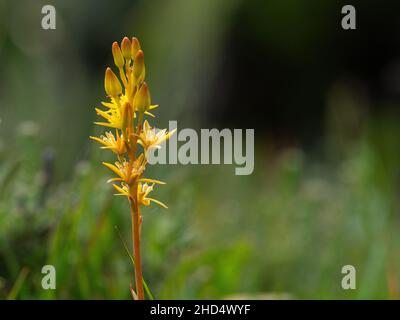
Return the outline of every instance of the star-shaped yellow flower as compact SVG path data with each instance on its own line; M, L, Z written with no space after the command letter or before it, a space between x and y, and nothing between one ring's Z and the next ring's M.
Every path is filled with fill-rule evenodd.
M120 156L126 152L126 147L125 143L121 137L120 136L118 130L116 130L116 137L111 133L113 132L105 132L105 136L101 134L100 138L96 137L90 136L91 139L97 141L103 145L102 149L109 149Z
M97 114L101 116L107 120L109 122L95 122L95 124L103 126L108 127L119 129L123 128L122 127L122 123L123 119L122 114L120 108L110 108L109 110L105 111L104 111L97 108L95 109L97 113Z
M111 179L107 182L118 181L122 181L128 184L129 186L133 184L137 178L141 176L145 169L146 163L146 159L142 153L133 163L125 161L121 162L117 161L116 160L115 165L109 163L103 162L104 167L105 166L119 176Z
M137 200L139 205L143 205L148 206L153 202L164 208L169 208L163 203L153 198L149 198L148 196L151 191L153 191L153 188L155 183L164 184L163 182L155 180L149 179L140 179L142 180L146 180L152 183L151 185L144 183L139 182L137 189ZM120 195L124 196L131 197L130 191L132 190L130 188L126 183L122 182L121 186L114 184L113 185L113 186L119 193L115 195Z
M146 183L142 184L141 182L138 186L138 192L137 197L139 204L142 204L146 206L149 206L151 202L153 202L164 208L168 208L165 204L155 199L151 198L148 197L148 195L153 189L154 184L150 185L149 185Z
M168 133L167 133L166 129L160 130L157 134L155 128L151 128L151 127L146 119L143 124L143 129L138 138L138 142L146 151L152 148L161 148L161 144L172 136L176 130L176 129Z

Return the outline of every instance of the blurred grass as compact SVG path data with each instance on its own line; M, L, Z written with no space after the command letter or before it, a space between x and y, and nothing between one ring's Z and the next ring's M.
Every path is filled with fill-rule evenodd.
M170 209L165 211L155 207L144 208L143 232L144 275L156 298L218 298L254 295L268 297L275 294L298 298L349 298L376 299L399 298L398 279L400 243L398 191L400 144L395 137L400 134L395 117L384 114L367 122L362 132L346 149L331 136L329 151L317 157L295 148L276 150L264 143L257 145L255 173L250 176L235 176L233 166L170 166L152 167L149 175L163 178L169 184L157 191L157 197L168 203ZM99 151L92 145L89 160L77 163L69 181L48 186L49 165L33 159L40 159L41 147L32 135L19 135L17 147L22 151L18 158L2 156L0 171L0 297L79 299L130 299L129 284L132 280L132 267L116 231L116 225L130 246L129 210L125 201L113 196L110 186L105 183L107 172L99 164ZM341 267L348 263L357 268L357 291L341 290ZM57 290L41 290L41 267L46 264L55 265L57 272ZM25 279L21 284L21 272Z

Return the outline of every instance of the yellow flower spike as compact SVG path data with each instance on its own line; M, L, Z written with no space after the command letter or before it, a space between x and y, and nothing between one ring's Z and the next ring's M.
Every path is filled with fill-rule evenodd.
M132 37L131 44L131 55L134 59L135 58L137 53L141 48L140 44L137 38L136 37Z
M119 68L122 68L124 65L125 64L123 55L122 54L121 50L117 42L114 42L112 45L112 52L114 60L115 65Z
M108 67L106 70L105 75L105 80L104 84L105 86L105 90L108 96L115 98L119 96L122 92L122 88L120 83L117 77L112 70Z
M144 54L142 50L138 50L138 51L135 56L134 61L134 66L133 68L134 72L134 76L137 82L138 83L142 83L140 82L144 81L145 75L144 55Z
M158 131L144 119L144 115L154 116L150 111L159 106L151 104L149 88L145 81L145 69L144 54L137 38L129 39L125 36L119 45L116 41L112 45L112 53L115 64L118 68L119 73L118 77L110 68L106 69L104 81L105 90L109 100L101 103L104 110L95 108L97 114L106 120L95 124L107 127L115 128L115 132L106 132L98 137L91 136L90 139L100 143L102 149L108 149L116 154L117 161L113 163L103 162L102 164L114 174L107 182L112 184L118 195L127 197L130 207L130 217L132 226L133 257L134 261L135 287L130 289L137 300L145 300L141 259L141 229L142 221L141 206L149 206L152 202L162 207L167 208L165 204L155 199L148 197L155 185L161 185L166 184L159 180L147 178L143 176L148 163L146 158L147 152L150 148L160 148L161 143L170 137L175 131L167 133L166 129ZM138 145L142 146L143 150L138 149Z
M132 54L132 50L131 45L132 47L130 40L126 37L124 37L121 43L121 48L122 54L125 59L129 61L130 60L133 58Z
M150 107L150 93L148 87L148 86L145 81L141 86L139 90L135 95L133 103L134 110L143 113L147 111Z

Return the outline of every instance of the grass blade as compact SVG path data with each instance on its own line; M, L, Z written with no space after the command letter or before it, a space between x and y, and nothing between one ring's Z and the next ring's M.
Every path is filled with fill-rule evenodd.
M123 245L125 250L131 261L133 265L135 264L134 259L129 250L117 226L115 226L115 228ZM154 297L146 282L142 276L142 282L145 290L150 300L154 300Z
M23 267L20 272L13 286L6 299L9 300L15 300L26 278L29 272L29 270L27 267Z

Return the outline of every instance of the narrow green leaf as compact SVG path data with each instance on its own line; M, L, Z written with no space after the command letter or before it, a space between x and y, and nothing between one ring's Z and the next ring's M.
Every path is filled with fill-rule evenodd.
M123 245L125 250L131 261L133 265L134 267L135 265L134 259L133 257L129 251L129 250L117 226L115 226L115 228ZM142 276L142 282L145 290L150 300L154 300L154 297L146 282Z

